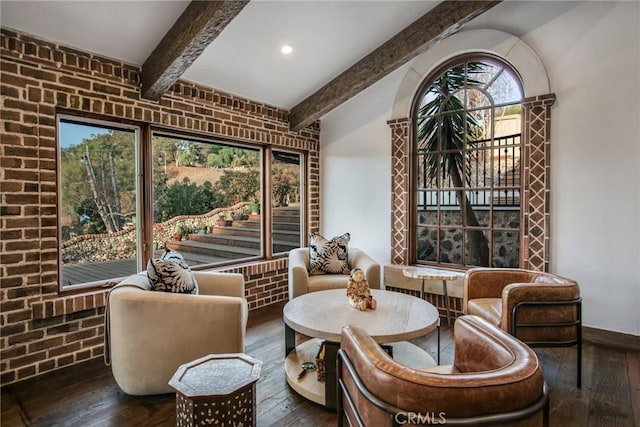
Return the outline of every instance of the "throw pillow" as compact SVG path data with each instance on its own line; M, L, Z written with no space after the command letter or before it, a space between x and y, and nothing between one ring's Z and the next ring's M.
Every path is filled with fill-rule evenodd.
M188 265L180 253L167 249L160 259L149 259L147 266L147 274L150 284L152 290L157 291L191 294L198 294L198 287L194 276Z
M309 246L310 252L310 275L327 274L349 274L350 270L348 262L348 244L350 240L350 234L346 233L328 240L319 234L311 233Z

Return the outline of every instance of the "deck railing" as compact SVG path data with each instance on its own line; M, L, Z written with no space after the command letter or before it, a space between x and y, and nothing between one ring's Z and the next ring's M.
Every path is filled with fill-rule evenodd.
M464 191L469 202L472 206L480 208L491 206L512 207L520 206L521 169L520 164L521 146L521 134L513 134L498 138L481 140L474 142L473 147L467 151L465 166L466 181ZM450 175L446 175L444 181L441 176L431 182L427 182L429 174L429 162L422 162L423 169L419 175L423 182L418 184L418 209L423 211L434 210L444 207L459 207L458 192ZM426 156L427 152L419 151L418 156Z

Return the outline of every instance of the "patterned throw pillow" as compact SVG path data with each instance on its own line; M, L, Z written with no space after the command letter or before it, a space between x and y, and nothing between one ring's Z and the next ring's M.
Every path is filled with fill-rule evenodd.
M149 259L147 266L147 274L150 284L152 290L177 293L194 294L198 294L198 287L194 276L188 265L180 253L167 249L160 259Z
M350 234L346 233L328 240L319 234L311 233L309 246L310 254L310 275L327 274L349 274L350 268L348 262L348 244L350 240Z

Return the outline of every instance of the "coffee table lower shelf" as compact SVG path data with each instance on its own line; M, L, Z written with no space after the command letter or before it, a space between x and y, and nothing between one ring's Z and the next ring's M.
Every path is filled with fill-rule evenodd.
M285 360L285 372L287 383L299 394L307 399L324 406L334 407L335 403L327 405L326 398L325 382L321 382L317 381L317 375L315 371L308 372L301 380L297 379L301 371L301 366L303 362L315 362L315 358L323 340L317 338L313 338L299 345L292 351L287 356ZM409 342L398 342L390 344L393 348L393 358L402 365L417 369L430 367L436 365L436 363L429 353L417 346ZM335 386L335 380L329 382Z

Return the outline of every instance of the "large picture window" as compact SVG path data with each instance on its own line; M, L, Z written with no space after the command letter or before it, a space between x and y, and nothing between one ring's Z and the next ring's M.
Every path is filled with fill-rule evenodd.
M141 127L60 115L58 119L59 165L59 189L60 281L61 289L96 285L117 280L144 269L149 257L160 257L166 249L179 250L191 267L231 264L240 260L270 259L300 246L304 228L304 155L236 141L212 139L162 130L141 131Z
M159 133L153 133L153 249L157 252L167 248L181 252L190 265L209 264L262 256L262 233L260 209L261 197L261 150L254 148L204 141Z
M418 263L450 264L469 266L518 267L520 255L521 217L521 178L522 89L518 77L507 65L491 57L479 57L453 61L427 79L416 103L414 162L415 251Z
M141 266L139 255L141 251L138 223L139 216L138 147L139 132L137 128L120 126L101 122L80 122L60 117L58 126L59 154L59 201L58 216L61 251L61 287L71 287L135 273Z

